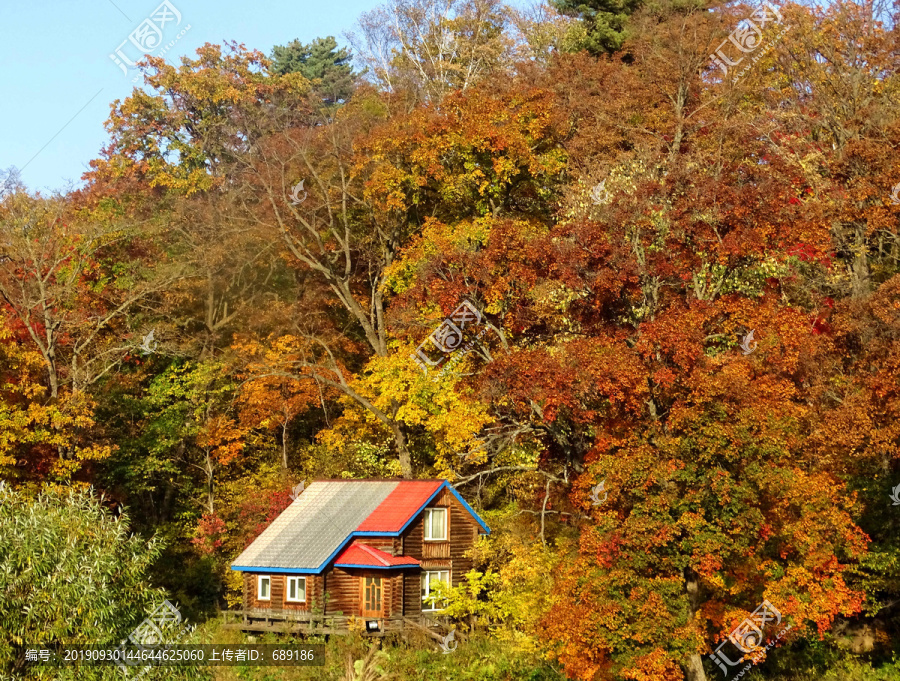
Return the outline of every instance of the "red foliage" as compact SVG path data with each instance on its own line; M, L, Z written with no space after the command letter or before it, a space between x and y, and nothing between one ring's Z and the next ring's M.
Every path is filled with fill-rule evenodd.
M196 546L201 553L209 555L215 552L223 544L222 536L226 530L225 522L214 514L204 514L198 523L196 535L190 542Z
M278 516L285 509L289 506L292 501L290 490L256 494L242 505L238 512L238 528L249 528L243 538L243 549L250 545Z

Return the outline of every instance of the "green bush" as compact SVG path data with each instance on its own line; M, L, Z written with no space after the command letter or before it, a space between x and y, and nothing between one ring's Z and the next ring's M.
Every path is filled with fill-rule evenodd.
M90 679L123 679L122 674L115 666L53 669L43 666L24 668L26 648L66 645L118 645L149 612L165 598L164 592L148 585L145 572L160 553L161 545L156 539L145 540L129 534L128 515L113 516L89 490L51 489L33 499L0 485L0 664L0 675L17 678Z

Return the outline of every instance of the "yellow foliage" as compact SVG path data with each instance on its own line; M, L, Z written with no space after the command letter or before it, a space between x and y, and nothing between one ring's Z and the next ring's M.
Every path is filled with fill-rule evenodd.
M94 442L89 444L82 443L81 434L95 425L92 415L93 404L84 393L62 393L57 401L47 403L45 397L47 389L38 381L44 366L39 353L27 350L11 341L12 335L4 320L0 318L0 423L0 470L6 467L12 468L21 459L27 461L31 469L37 468L38 459L53 456L46 470L60 482L68 481L86 462L103 460L111 455L114 447Z
M237 609L241 607L243 603L243 573L238 571L228 570L225 576L224 581L225 590L224 597L229 608Z

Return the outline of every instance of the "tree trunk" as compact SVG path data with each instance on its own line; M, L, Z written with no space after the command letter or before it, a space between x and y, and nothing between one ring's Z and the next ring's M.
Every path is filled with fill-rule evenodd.
M702 664L702 657L697 653L693 653L688 658L684 666L685 677L687 681L708 681Z
M686 83L680 82L676 96L672 99L673 107L673 112L676 123L673 138L668 157L668 165L672 164L680 151L684 136L684 109L687 101L688 91Z
M398 422L393 421L391 426L398 449L399 455L399 460L401 467L401 471L403 478L409 479L413 479L413 474L411 462L411 456L407 446L406 439L401 426Z
M50 386L50 397L53 402L57 401L59 394L59 380L55 357L51 350L47 358L48 368L48 375Z
M171 482L167 482L162 502L160 508L160 516L161 520L158 524L169 521L172 516L171 509L172 511L172 504L175 492L174 486Z
M867 295L870 290L870 277L865 229L863 225L856 225L851 269L852 287L853 296L858 298Z
M207 477L207 493L208 497L207 501L208 511L210 514L214 514L214 465L208 449L207 448L206 455L205 469Z
M700 605L699 582L697 573L690 568L685 568L684 574L685 582L685 587L689 608L689 614L688 623L689 625L695 621L695 617ZM688 655L682 665L685 675L687 681L707 681L707 677L703 668L701 656L697 651Z

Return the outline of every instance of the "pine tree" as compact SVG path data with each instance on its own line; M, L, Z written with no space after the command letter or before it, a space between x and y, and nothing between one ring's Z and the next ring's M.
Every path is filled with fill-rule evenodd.
M584 21L587 32L587 36L579 46L595 54L614 52L622 46L626 36L626 21L641 5L641 0L552 0L553 6L562 14L573 17L579 17Z
M327 105L343 103L350 98L358 76L351 67L352 53L345 48L339 48L333 35L325 38L316 38L309 44L305 44L296 39L285 46L275 46L272 53L273 65L272 71L280 75L296 72L313 82L314 90Z

